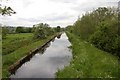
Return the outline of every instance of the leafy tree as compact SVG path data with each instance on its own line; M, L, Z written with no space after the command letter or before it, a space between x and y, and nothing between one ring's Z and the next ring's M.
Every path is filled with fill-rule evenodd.
M46 38L45 32L43 28L37 27L34 34L34 38L37 39L42 39Z
M61 28L60 26L57 26L56 31L59 32L60 32Z
M3 15L7 15L11 16L11 14L16 14L16 12L10 7L5 6L5 7L1 5L3 4L0 4L0 14Z
M16 12L10 7L5 6L3 9L0 5L0 14L3 15L7 15L11 16L11 14L15 14Z
M42 39L46 38L45 29L43 29L47 26L42 23L40 23L38 24L33 26L35 30L34 34L34 38L37 39ZM35 27L36 27L36 28L35 29Z
M24 27L17 27L16 29L16 33L24 33Z
M32 28L28 27L27 26L24 30L25 33L31 33L32 32Z
M117 45L120 45L120 29L119 31L120 27L120 22L119 18L120 13L118 12L116 8L111 8L101 7L97 9L92 12L87 13L80 18L78 18L78 19L73 25L73 26L66 27L68 28L66 29L73 33L79 36L80 38L92 43L93 44L98 48L105 51L109 52L116 55L120 56L119 49L120 51L120 46Z
M32 30L33 34L34 33L36 29L35 25L33 25Z
M54 34L55 32L54 28L52 28L48 25L50 24L44 23L46 24L40 23L35 25L34 25L32 30L34 33L34 38L42 39L46 38L46 37Z

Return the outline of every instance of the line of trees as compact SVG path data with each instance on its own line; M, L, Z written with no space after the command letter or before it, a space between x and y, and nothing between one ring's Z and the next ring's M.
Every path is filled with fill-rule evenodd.
M119 15L120 15L117 8L111 8L101 7L97 9L92 12L87 13L77 20L73 25L69 25L67 28L70 32L75 34L76 35L77 35L82 39L87 41L93 44L98 48L105 51L109 52L115 55L118 55L120 58L120 33L119 29L120 29Z
M33 33L34 34L34 38L39 39L37 38L42 39L43 39L47 37L48 36L52 35L57 32L60 32L62 30L60 26L54 27L53 28L48 25L50 24L44 23L46 24L42 23L38 23L40 24L33 25L33 27L22 27L24 26L12 27L2 26L2 39L5 39L7 35L7 34L11 34L15 33L13 34L18 33Z

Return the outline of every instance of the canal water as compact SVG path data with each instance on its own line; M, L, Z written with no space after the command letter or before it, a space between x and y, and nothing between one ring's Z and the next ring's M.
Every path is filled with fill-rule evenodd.
M58 37L57 39L57 37L53 40L55 41L51 41L46 49L43 50L45 51L40 51L33 56L30 60L31 61L29 61L25 63L19 68L16 70L15 74L13 74L9 77L12 78L55 78L56 75L54 74L59 70L60 70L64 68L64 66L68 66L69 65L72 58L72 53L70 49L67 47L71 46L71 44L68 39L68 38L64 32L59 39Z

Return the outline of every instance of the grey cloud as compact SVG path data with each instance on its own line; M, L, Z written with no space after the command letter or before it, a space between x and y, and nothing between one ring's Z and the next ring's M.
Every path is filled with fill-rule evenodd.
M69 19L74 16L72 15L60 14L62 15L52 15L45 19L49 21L53 21L64 20Z
M18 18L18 20L31 22L40 22L41 21L40 18Z
M84 3L80 5L76 5L76 7L71 8L76 11L86 11L84 12L89 11L90 11L99 7L113 7L113 6L117 7L118 3L116 2L91 2L87 3Z
M43 23L47 23L54 27L54 26L61 25L59 26L64 26L66 24L70 24L71 23L71 19L73 24L74 21L73 20L75 20L74 16L75 17L76 16L72 15L65 13L66 14L62 14L58 15L59 14L54 15L56 14L52 15L41 16L43 17L40 16L35 18L20 18L20 17L15 20L12 20L11 22L11 18L7 18L7 21L4 17L3 20L3 24L8 25L12 24L16 24L16 26L23 26L21 25L26 26L31 26L35 24L43 22ZM13 26L15 25L10 25Z
M48 21L55 21L68 20L73 17L75 16L71 15L62 14L60 15L48 15L41 17L41 16L34 18L26 18L28 19L24 18L18 18L18 20L27 21L31 22L35 22Z
M79 0L51 0L51 1L63 3L75 3Z

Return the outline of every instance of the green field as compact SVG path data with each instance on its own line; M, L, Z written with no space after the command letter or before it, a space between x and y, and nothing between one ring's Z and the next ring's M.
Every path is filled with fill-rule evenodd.
M10 50L12 48L10 47L17 46L17 48L15 50L10 53L8 53L2 56L3 66L3 70L2 68L3 72L1 73L3 73L2 77L4 78L9 76L10 74L8 71L8 67L24 56L28 54L31 50L33 50L42 45L53 37L55 35L49 36L45 39L37 40L33 40L32 38L33 34L29 33L28 34L24 33L21 34L9 34L5 40L3 40L3 47L8 47L9 44L10 48L9 46ZM21 43L21 46L18 47L18 45L20 45Z
M0 80L2 77L2 41L1 38L2 40L1 32L0 33ZM0 28L0 30L1 30L1 29Z
M34 42L32 38L33 38L33 34L31 33L21 33L19 34L7 34L7 35L6 39L3 39L2 44L2 55L5 55L10 53L21 47L29 44L33 42Z
M80 37L73 35L75 34L67 33L68 36L71 43L72 43L72 48L71 46L73 57L73 58L69 66L65 67L64 69L57 72L56 74L58 78L114 78L118 77L118 59L117 57L112 55L112 54L102 51L96 48L92 45L91 44L80 39L78 38Z

